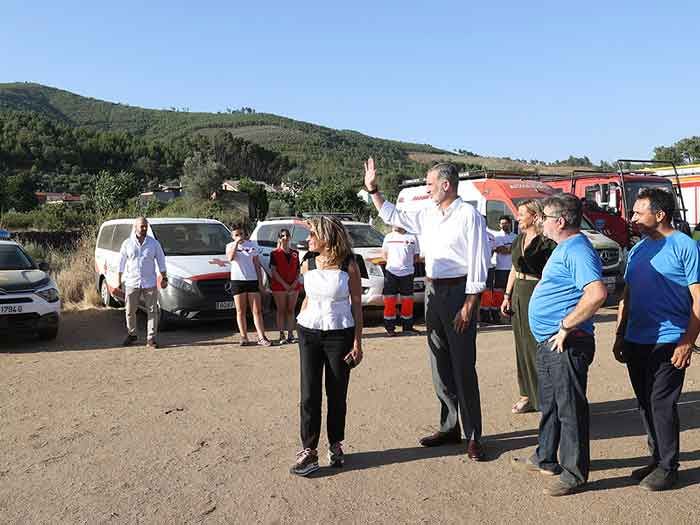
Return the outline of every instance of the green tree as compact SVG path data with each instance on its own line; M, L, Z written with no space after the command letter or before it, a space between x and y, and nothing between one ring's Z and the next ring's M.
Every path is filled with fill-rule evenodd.
M366 205L357 195L357 189L351 185L326 182L317 187L308 188L301 193L297 199L297 210L301 212L347 212L352 213L360 219L367 219L369 215L369 211Z
M34 208L39 204L35 194L36 188L36 183L34 177L27 173L21 173L19 174L7 177L7 181L5 191L5 200L7 206L17 211L22 212L28 211Z
M251 219L264 219L267 215L269 207L269 202L267 192L263 186L254 182L246 178L242 178L239 183L239 190L248 194L251 202L253 204L251 212Z
M95 209L99 215L103 216L126 207L129 198L135 196L136 192L133 173L122 171L115 174L103 169L98 175L94 188L92 199Z
M191 156L185 159L183 166L183 175L181 181L184 192L190 197L198 199L209 199L214 192L220 189L225 176L220 164L198 151Z

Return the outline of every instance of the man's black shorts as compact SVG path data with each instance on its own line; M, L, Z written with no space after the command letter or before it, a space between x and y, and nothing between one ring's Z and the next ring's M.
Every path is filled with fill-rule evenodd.
M413 296L414 275L410 274L406 276L399 277L385 270L383 291L383 295L388 296L399 294L403 296Z

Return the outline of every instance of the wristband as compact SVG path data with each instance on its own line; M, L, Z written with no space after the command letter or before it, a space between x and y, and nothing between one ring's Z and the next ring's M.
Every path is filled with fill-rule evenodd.
M378 186L374 186L376 187L372 190L370 190L366 188L367 193L370 195L372 195L378 192L379 191Z
M508 298L511 297L511 293L507 292L505 292L504 295L504 297Z
M569 332L574 328L566 328L563 323L563 319L562 319L559 324L559 329L565 331L565 332Z

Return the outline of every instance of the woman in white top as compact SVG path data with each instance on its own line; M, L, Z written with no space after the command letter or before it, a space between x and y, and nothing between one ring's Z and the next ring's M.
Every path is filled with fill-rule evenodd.
M238 328L241 336L240 346L248 346L247 312L249 302L252 308L254 323L258 337L257 343L262 346L270 346L271 342L265 337L260 291L262 287L262 273L255 244L248 240L246 227L241 224L234 224L231 229L233 242L226 245L226 255L231 264L231 280L230 285L235 305Z
M303 276L306 295L297 319L299 340L301 379L301 399L300 406L302 450L297 454L297 460L290 470L293 474L305 476L319 468L317 448L321 429L322 383L324 368L328 410L327 427L329 446L328 456L331 467L343 466L344 457L342 447L344 436L348 386L351 369L362 361L361 337L362 333L361 278L348 235L340 221L331 217L321 216L309 220L309 251L314 253L302 264L301 272Z

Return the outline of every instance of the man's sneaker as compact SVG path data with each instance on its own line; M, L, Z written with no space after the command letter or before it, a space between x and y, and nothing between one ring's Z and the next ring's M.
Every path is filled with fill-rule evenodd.
M554 476L557 472L550 470L542 468L538 465L533 462L531 457L520 457L512 456L510 459L510 463L513 470L519 471L530 472L536 472L541 474L545 476Z
M344 453L342 449L342 444L339 442L332 444L329 448L328 454L329 466L331 467L338 468L343 467L344 461Z
M672 488L678 479L678 471L676 470L667 471L660 467L658 467L640 482L640 487L650 491L663 491Z
M136 335L128 334L124 340L123 341L122 346L129 346L138 339Z
M319 469L318 458L317 452L318 451L306 448L297 453L297 458L295 464L290 469L290 473L300 476L306 476Z

